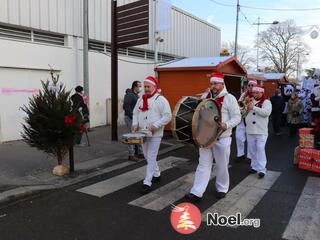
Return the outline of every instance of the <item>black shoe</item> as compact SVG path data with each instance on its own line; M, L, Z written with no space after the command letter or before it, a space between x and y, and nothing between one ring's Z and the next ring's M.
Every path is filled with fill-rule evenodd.
M245 155L242 156L238 157L234 160L236 161L234 162L239 163L245 159Z
M194 203L201 201L202 198L195 195L191 193L189 193L185 195L186 200Z
M257 171L253 169L250 169L248 173L250 174L254 174L258 172Z
M225 198L226 194L227 193L222 192L218 192L218 190L216 193L216 197L219 199Z
M265 174L266 173L260 172L258 174L258 178L260 179L264 178Z
M153 177L152 179L152 183L157 183L161 181L161 176L157 177Z
M142 194L146 194L151 192L151 187L145 184L143 184L141 191Z

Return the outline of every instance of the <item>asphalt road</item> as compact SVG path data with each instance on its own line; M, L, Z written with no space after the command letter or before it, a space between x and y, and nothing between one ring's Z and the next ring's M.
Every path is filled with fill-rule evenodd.
M202 201L197 204L201 212L221 203L222 211L227 212L231 208L244 207L248 214L245 218L260 218L261 224L260 228L248 227L236 227L206 226L205 221L196 232L190 235L181 235L174 230L170 223L171 206L166 204L161 210L153 210L152 206L158 207L162 204L150 205L146 204L141 206L128 204L142 197L139 191L142 183L138 176L139 170L144 166L145 162L139 163L115 170L73 186L61 190L49 192L13 203L1 206L0 213L0 240L6 240L13 239L17 240L42 239L68 240L75 239L100 239L117 240L130 239L134 240L213 239L241 239L278 240L283 238L290 239L297 239L316 240L315 235L319 233L319 215L310 216L314 213L319 213L319 196L320 179L318 174L297 169L292 163L294 148L297 144L297 138L288 138L287 135L277 136L270 135L267 146L268 168L269 179L259 180L264 182L263 186L249 186L242 184L248 176L249 164L245 162L236 164L231 161L230 173L231 183L229 197L231 202L221 202L214 195L214 180L211 181ZM177 204L185 200L178 196L182 193L175 189L177 196L173 197L168 187L179 179L195 170L198 154L195 148L189 146L164 155L160 161L164 164L168 161L167 170L162 172L162 181L153 185L153 193L168 194L174 199L171 203ZM89 186L93 189L100 188L102 197L95 196L76 191ZM168 160L177 157L190 160L186 162L174 159L173 163ZM306 197L315 200L309 204L301 198ZM233 142L231 158L235 158L235 147ZM304 213L309 214L305 219L300 220ZM98 184L105 180L105 188ZM231 201L233 197L243 197L235 201ZM164 203L159 194L158 201ZM307 195L303 194L308 186ZM155 197L150 194L150 198ZM265 186L270 183L269 187Z

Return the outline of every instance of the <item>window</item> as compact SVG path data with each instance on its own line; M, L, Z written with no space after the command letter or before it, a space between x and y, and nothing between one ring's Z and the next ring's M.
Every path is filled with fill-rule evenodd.
M41 32L35 31L33 33L33 41L37 43L42 43L55 45L64 46L65 44L65 37L64 35L54 34L45 32Z
M0 24L0 37L11 39L20 40L24 40L31 41L31 31L29 30L22 29L11 27L5 26L1 26Z
M93 50L103 52L105 51L105 43L91 40L89 40L89 50Z
M33 42L38 43L43 43L52 45L63 46L65 45L65 35L61 34L42 31L38 31L14 26L0 25L0 37L13 40L20 40Z

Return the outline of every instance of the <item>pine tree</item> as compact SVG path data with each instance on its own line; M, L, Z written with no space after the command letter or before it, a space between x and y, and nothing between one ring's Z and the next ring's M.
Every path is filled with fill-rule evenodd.
M71 92L66 90L63 84L59 83L59 75L51 72L51 83L48 79L46 82L42 81L42 88L37 95L30 97L28 106L24 105L22 109L27 115L23 129L22 137L26 143L54 157L58 160L58 165L62 164L63 159L68 152L68 150L73 141L75 135L82 126L81 121L72 110L72 104L70 97Z

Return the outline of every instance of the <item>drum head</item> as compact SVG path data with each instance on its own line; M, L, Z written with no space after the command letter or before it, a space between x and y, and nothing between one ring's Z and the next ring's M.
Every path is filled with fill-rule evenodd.
M196 144L200 147L206 148L212 145L216 139L218 135L218 124L221 118L221 114L217 104L214 100L210 99L204 99L198 106L194 114L192 122L192 128L193 138Z

